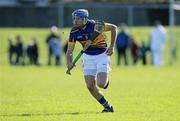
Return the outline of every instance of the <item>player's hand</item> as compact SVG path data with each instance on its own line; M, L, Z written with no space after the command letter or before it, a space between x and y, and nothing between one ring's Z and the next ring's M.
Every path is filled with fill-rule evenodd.
M72 69L75 65L72 64L74 63L68 63L67 66L68 69Z
M106 50L106 54L109 56L111 56L112 55L114 51L114 47L110 47Z

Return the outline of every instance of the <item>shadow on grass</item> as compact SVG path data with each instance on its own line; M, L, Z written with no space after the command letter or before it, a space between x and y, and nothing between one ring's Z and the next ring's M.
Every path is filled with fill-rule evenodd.
M67 113L69 112L65 113L67 112L64 112L60 113L29 113L15 114L6 114L0 115L0 117L17 117L15 116L23 117L38 116L53 116L68 115L75 115L90 114L99 114L102 112L83 112L79 113L81 112L77 112Z

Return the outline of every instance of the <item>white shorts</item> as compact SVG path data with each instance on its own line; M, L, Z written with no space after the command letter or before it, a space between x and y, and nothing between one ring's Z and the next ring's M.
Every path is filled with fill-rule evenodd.
M83 56L83 71L84 75L91 75L95 76L98 72L104 72L109 73L110 69L111 71L110 64L110 57L104 53L97 55L88 55L84 53Z

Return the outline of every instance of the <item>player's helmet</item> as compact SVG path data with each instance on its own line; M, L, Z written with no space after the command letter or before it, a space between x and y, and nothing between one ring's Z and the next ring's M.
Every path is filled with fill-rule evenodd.
M75 10L72 14L73 17L77 16L76 17L84 18L88 18L89 17L89 13L88 10L84 9L79 9Z

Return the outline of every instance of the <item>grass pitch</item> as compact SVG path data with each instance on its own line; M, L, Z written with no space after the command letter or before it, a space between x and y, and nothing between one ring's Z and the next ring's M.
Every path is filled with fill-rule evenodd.
M166 49L166 62L165 66L159 68L150 66L150 64L144 67L139 63L135 66L127 66L129 67L121 66L117 67L115 64L115 54L112 58L112 67L113 69L110 74L110 84L107 90L102 90L108 100L114 107L115 113L100 113L103 107L91 96L86 87L83 78L81 63L79 60L77 67L72 70L72 77L65 74L66 70L65 66L59 67L52 66L50 67L45 65L47 60L46 50L46 46L44 42L45 36L49 31L46 29L4 29L0 29L3 34L0 41L2 46L1 45L0 76L0 120L3 121L102 121L100 120L107 121L180 121L180 69L179 62L176 62L173 66L168 65L168 52ZM27 40L32 36L37 36L40 46L40 61L43 65L39 67L33 66L10 66L7 62L7 44L5 40L9 33L14 34L22 33ZM144 30L146 34L150 31L150 28L144 28L140 31L138 27L136 31L140 33ZM67 37L68 29L64 29L65 33L62 36L63 40ZM78 46L77 49L75 53L80 50ZM65 63L65 59L63 57L63 63Z

